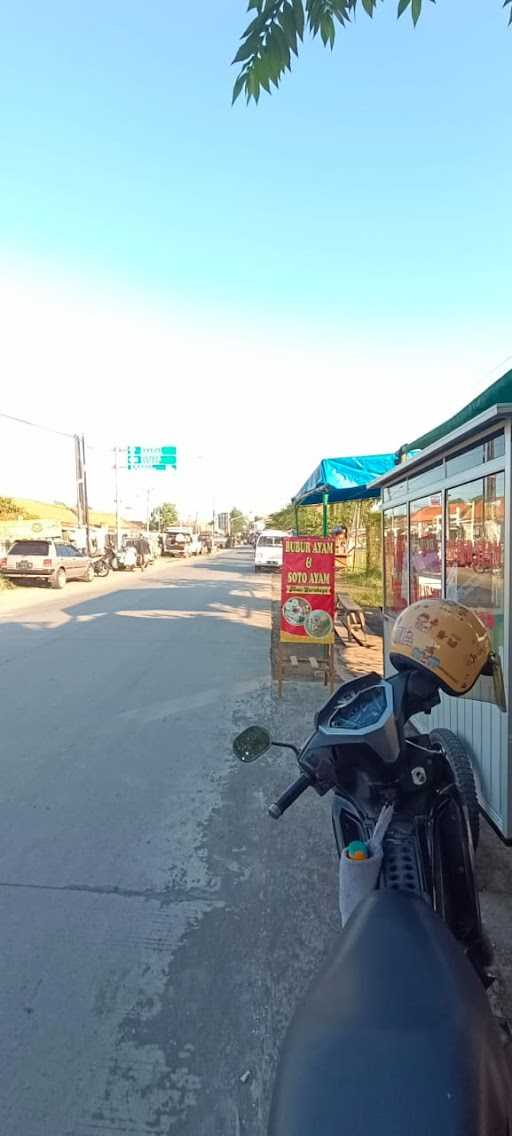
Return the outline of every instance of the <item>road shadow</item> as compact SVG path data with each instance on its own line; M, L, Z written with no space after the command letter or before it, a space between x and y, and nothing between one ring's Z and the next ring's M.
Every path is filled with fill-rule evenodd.
M253 566L254 558L248 550L244 549L242 551L230 550L219 555L203 556L192 561L188 560L183 562L189 567L215 572L238 573L246 571L254 575L254 570Z
M253 622L262 629L266 624L265 616L269 613L269 596L264 586L247 573L241 574L241 563L228 565L228 572L239 577L231 584L225 579L224 558L211 563L211 578L198 580L193 576L165 576L157 573L140 577L140 585L112 590L81 600L74 595L57 610L46 610L36 607L31 611L13 612L12 619L2 618L3 640L16 634L16 629L39 632L69 629L75 625L97 624L109 617L161 619L168 622L174 619L223 619L232 622ZM204 570L204 564L196 566Z

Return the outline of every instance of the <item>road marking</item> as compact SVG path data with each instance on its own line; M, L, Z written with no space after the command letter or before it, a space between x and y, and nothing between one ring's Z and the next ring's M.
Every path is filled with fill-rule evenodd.
M106 611L100 611L100 612L84 614L76 617L76 622L80 622L82 623L89 622L93 620L98 619L108 614Z

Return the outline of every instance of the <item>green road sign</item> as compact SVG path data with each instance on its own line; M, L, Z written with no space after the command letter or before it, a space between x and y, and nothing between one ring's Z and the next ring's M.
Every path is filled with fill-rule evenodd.
M132 446L127 447L127 466L129 470L137 469L152 470L165 470L177 467L177 451L175 446L150 447Z

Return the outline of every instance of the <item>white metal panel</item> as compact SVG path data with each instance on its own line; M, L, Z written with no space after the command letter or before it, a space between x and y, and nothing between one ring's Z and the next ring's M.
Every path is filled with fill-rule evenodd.
M422 732L429 732L437 727L443 727L451 730L464 740L472 757L479 785L480 802L485 812L499 828L507 839L512 837L512 832L503 797L501 770L509 763L507 716L495 706L469 699L451 699L441 694L441 704L428 715L417 715L413 722Z
M454 699L441 694L441 704L433 709L430 715L419 715L413 720L418 729L426 733L438 727L448 728L464 740L471 755L479 784L480 802L484 811L501 831L506 839L512 838L512 823L508 801L508 772L510 763L508 729L509 716L495 706L468 698ZM384 617L384 646L385 672L389 674L389 644L393 620Z

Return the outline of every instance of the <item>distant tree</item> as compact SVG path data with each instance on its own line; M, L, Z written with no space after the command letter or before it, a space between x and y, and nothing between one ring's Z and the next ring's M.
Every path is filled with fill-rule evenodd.
M298 516L300 533L304 535L322 535L322 507L317 505L300 506ZM333 504L329 508L329 522L330 530L343 525L349 529L352 520L354 509L354 502ZM284 530L295 529L296 521L294 504L290 502L287 506L269 515L267 522L268 526Z
M291 501L290 504L270 514L267 519L268 527L286 531L295 527L295 511L293 503Z
M0 519L10 519L18 515L20 511L15 502L11 497L0 496Z
M232 535L240 535L248 526L248 521L244 514L237 508L233 507L230 513L230 527Z
M325 46L334 47L337 26L345 27L361 8L372 18L379 0L294 0L248 0L247 9L255 14L242 35L242 42L232 62L242 64L233 89L233 103L244 92L248 103L252 99L257 102L262 89L269 93L272 85L277 88L285 72L291 70L292 54L298 56L306 29L313 38L319 34ZM424 0L394 0L398 17L409 10L414 26L420 17ZM504 0L503 7L510 7L509 23L512 23L512 0Z
M166 502L161 505L153 509L150 519L150 529L154 531L163 530L178 524L178 512L175 504L170 502Z
M304 535L322 535L322 511L318 506L301 506L298 515L300 533ZM267 520L267 526L285 531L295 529L296 523L295 506L291 501L287 506L270 514Z

